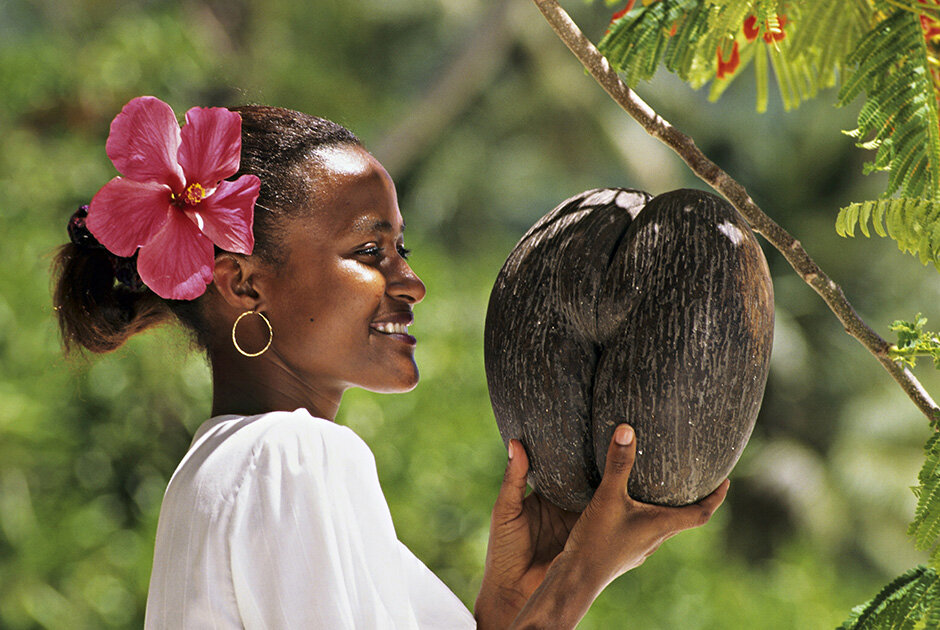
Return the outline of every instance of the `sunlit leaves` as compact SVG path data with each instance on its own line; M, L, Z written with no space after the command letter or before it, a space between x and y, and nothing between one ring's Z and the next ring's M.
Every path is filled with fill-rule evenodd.
M918 476L918 485L913 489L918 501L914 519L908 528L908 533L915 538L915 545L918 549L931 551L930 563L936 568L940 551L937 546L940 535L940 434L934 434L925 445L925 462Z
M890 349L890 354L893 359L902 362L914 368L917 356L927 356L933 359L935 367L940 368L940 334L923 330L927 320L918 313L913 322L895 320L890 329L898 335L898 343Z
M871 601L854 609L851 617L840 627L844 630L896 630L920 628L925 630L937 628L938 612L940 608L940 581L935 570L924 566L920 566L906 572L887 585Z
M940 270L940 203L923 199L904 198L853 203L841 209L836 219L836 229L839 235L845 237L854 237L857 226L865 237L870 237L869 222L876 234L882 237L888 236L896 241L900 250L918 256L923 264L932 263Z
M889 171L889 180L885 196L898 193L904 196L937 199L940 192L940 132L936 94L928 65L926 44L919 17L910 11L897 11L880 22L864 36L850 56L849 63L858 67L848 78L839 93L839 104L847 104L864 91L868 99L858 115L858 127L850 133L860 147L876 150L875 160L866 165L866 169Z
M831 86L837 73L845 62L844 57L857 39L866 15L855 8L832 2L802 2L778 0L662 0L645 7L637 7L613 23L598 46L630 87L652 77L660 63L697 89L711 81L710 98L716 100L753 60L757 82L757 109L762 112L767 106L770 67L774 72L782 101L787 110L796 107L804 100L815 97L819 89ZM808 28L809 34L800 36L804 23ZM739 63L727 64L732 57L739 58Z

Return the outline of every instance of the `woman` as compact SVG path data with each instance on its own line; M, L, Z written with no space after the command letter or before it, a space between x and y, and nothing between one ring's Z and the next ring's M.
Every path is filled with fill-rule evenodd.
M161 509L147 609L147 628L504 628L573 627L610 580L638 565L669 535L705 523L726 494L727 482L697 506L666 508L632 502L625 490L636 447L630 426L619 426L610 445L603 482L583 515L565 513L526 491L527 456L521 442L510 440L506 473L494 507L483 580L473 615L396 537L368 446L348 429L333 423L344 390L356 386L379 392L404 392L416 386L415 338L408 334L413 307L425 297L425 287L408 265L395 189L388 174L347 129L322 119L279 108L191 109L181 132L168 105L147 96L130 102L112 124L106 151L120 172L68 224L72 242L59 253L56 307L65 344L104 353L120 346L130 335L173 318L188 329L210 360L213 385L212 417L202 425L169 484Z

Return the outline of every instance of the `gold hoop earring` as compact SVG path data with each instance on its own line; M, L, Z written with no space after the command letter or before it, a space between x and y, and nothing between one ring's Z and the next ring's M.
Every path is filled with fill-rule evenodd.
M239 315L233 324L232 333L232 341L235 348L239 353L247 357L255 357L259 356L268 350L273 340L273 330L270 321L260 311L248 310ZM247 315L256 315L260 317L267 326L269 333L269 338L266 344L260 351L252 353L247 352L240 347L236 338L236 331L238 323Z

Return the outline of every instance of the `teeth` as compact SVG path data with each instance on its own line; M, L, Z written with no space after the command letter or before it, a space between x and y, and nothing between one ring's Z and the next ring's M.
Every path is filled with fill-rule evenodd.
M407 334L407 325L394 323L380 323L374 325L374 328L383 333L388 334Z

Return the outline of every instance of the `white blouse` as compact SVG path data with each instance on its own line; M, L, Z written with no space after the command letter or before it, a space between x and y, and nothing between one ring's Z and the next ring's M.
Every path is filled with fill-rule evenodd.
M275 412L248 417L230 415L211 418L198 429L190 449L170 480L161 508L144 626L149 629L314 628L343 629L425 628L444 629L475 628L473 616L452 592L397 539L370 449L352 430L299 409L293 412Z

